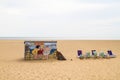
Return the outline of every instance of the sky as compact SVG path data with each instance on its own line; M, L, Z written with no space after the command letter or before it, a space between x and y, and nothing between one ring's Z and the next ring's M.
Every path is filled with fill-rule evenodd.
M0 0L0 37L53 37L57 38L82 39L115 39L120 40L120 0Z

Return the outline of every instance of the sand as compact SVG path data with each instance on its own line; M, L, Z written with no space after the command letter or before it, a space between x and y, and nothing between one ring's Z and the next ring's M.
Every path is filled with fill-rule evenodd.
M24 41L18 40L0 40L0 80L120 80L120 40L116 41L111 41L105 40L107 41L102 41L96 40L98 41L88 40L77 41L73 40L69 41L68 40L58 41L58 45L57 45L59 52L60 50L67 59L67 61L60 61L53 59L50 58L49 60L40 60L26 61L22 58L24 58ZM84 52L89 51L92 49L96 49L98 52L102 50L103 51L110 49L117 55L117 58L107 59L87 59L81 60L76 57L77 52L75 51L78 49L82 49L83 51ZM71 58L72 60L72 61L70 60Z

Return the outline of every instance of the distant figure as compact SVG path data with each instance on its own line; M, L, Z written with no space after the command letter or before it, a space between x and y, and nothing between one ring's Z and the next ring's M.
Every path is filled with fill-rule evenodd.
M62 54L61 52L57 51L56 54L57 59L60 60L66 60L66 59Z

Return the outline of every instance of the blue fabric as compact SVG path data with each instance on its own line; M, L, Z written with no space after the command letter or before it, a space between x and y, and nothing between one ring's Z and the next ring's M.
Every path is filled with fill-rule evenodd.
M54 53L54 51L58 50L56 49L51 49L50 54Z
M109 56L110 55L114 55L112 53L112 51L108 51Z
M92 50L92 55L94 55L94 52L97 50Z
M31 49L33 49L37 46L33 45L28 47Z
M32 51L35 49L30 49L30 53L32 54Z
M82 51L80 50L78 50L78 56L82 55Z

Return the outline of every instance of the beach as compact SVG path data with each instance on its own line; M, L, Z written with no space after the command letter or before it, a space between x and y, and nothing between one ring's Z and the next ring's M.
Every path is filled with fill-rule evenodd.
M57 49L65 56L67 60L65 61L61 61L54 59L51 58L47 60L24 60L24 41L22 40L0 40L0 80L120 80L120 40L58 40L57 43ZM103 51L105 52L110 49L117 56L116 58L104 59L85 59L81 60L78 58L77 57L77 50L79 50L79 49L83 51L83 55L86 52L93 50L97 50L97 52Z

